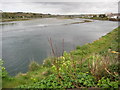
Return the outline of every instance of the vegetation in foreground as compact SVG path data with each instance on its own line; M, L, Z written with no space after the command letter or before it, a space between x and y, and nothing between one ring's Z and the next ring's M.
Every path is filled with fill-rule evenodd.
M1 66L2 70L3 89L4 88L83 88L87 87L102 88L119 88L120 86L120 73L119 68L120 70L119 54L120 56L119 49L119 44L120 40L118 37L119 34L118 31L120 28L119 26L118 28L109 33L98 40L94 41L93 43L89 43L85 45L81 46L77 46L76 49L68 53L66 52L64 52L62 56L58 57L57 56L55 51L54 50L52 43L51 43L53 55L53 57L48 58L45 60L44 61L43 65L40 65L34 61L29 65L29 71L26 73L25 74L21 73L14 77L9 76L7 72L4 67ZM1 63L0 66L2 63L1 61Z

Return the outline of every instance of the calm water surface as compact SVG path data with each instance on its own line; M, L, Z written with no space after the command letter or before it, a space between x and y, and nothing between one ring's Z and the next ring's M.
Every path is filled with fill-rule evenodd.
M77 24L69 24L75 22L83 21L83 19L61 19L49 18L45 18L43 19L37 19L26 21L22 21L6 22L2 24L4 25L0 25L1 28L2 26L2 40L0 40L0 44L2 41L2 57L4 61L4 65L9 73L11 74L9 75L15 75L20 72L25 72L28 70L28 66L30 62L34 60L42 64L43 60L44 59L49 56L50 56L51 49L48 40L48 38L51 38L53 42L54 46L56 46L59 51L63 50L62 49L62 41L64 38L64 47L65 51L69 52L69 51L74 49L77 45L84 45L85 43L89 43L95 40L111 31L118 26L117 22L107 21L102 21L94 20L93 22L89 22Z

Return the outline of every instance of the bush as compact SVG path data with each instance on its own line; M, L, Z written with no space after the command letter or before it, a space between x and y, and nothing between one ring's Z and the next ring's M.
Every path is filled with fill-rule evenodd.
M113 64L109 66L110 71L113 72L117 72L120 76L120 69L119 71L120 65L118 62L117 64Z
M76 49L81 49L81 47L79 46L77 46Z
M52 66L53 58L48 58L43 61L43 66L46 67L51 67Z
M89 70L93 76L95 76L98 81L100 78L109 74L107 71L108 71L110 63L111 63L109 57L104 57L98 54L95 54L93 55L88 58L89 62L89 65L88 63Z
M4 60L0 60L0 77L4 78L8 78L9 77L7 71L6 71L5 67L2 66L4 62L2 61Z
M40 66L39 65L37 62L33 61L32 61L29 66L29 70L32 71L38 70Z

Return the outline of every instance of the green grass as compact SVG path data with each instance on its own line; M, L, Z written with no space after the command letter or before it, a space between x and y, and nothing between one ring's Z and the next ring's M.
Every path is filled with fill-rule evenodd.
M45 68L41 67L37 70L35 71L27 71L29 72L22 74L24 73L20 73L14 77L4 78L2 80L2 87L5 88L12 88L16 87L20 85L28 84L36 82L36 80L40 80L46 77L48 75L46 75L42 72L48 72L49 68L43 67Z
M119 41L120 42L119 40L118 42L118 33L118 29L120 29L120 27L116 29L104 36L103 36L97 40L96 39L93 43L89 43L80 47L81 46L77 46L76 50L72 51L74 54L78 55L82 55L83 53L83 56L85 52L85 58L87 54L88 55L89 55L93 53L104 53L102 54L106 53L107 55L108 49L114 50L112 51L117 51L118 49L118 43Z
M100 20L110 20L106 17L103 18L99 17L90 17L92 18L86 17L82 17L80 18L89 19Z
M119 82L120 74L120 70L119 72L120 66L119 68L120 64L118 60L119 51L118 48L120 48L119 46L120 40L118 37L118 36L120 33L117 32L120 30L120 27L118 27L111 32L104 36L103 36L97 40L96 40L92 43L88 43L88 44L81 46L77 46L76 49L68 53L66 52L64 52L63 56L59 57L49 58L45 60L43 65L40 65L34 62L31 63L29 67L29 71L27 73L23 74L18 74L17 76L13 77L8 76L6 73L2 73L4 74L3 83L3 88L13 88L17 87L22 88L71 88L90 87L97 87L102 88L100 87L107 88L118 88L120 85L120 80Z

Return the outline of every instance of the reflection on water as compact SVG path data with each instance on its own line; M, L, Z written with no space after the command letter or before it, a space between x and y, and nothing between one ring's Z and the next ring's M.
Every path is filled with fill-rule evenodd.
M115 28L117 27L117 22L106 21L102 21L94 20L93 22L83 23L70 24L70 23L81 22L85 20L83 19L60 19L50 18L47 18L43 19L37 19L25 21L14 21L11 23L17 23L13 25L4 25L2 32L2 52L2 57L5 63L4 65L10 74L10 75L14 75L18 73L19 72L26 72L28 69L28 64L33 60L37 61L38 63L42 63L45 58L49 56L50 56L51 49L48 40L48 38L51 38L53 42L54 46L56 46L58 50L62 50L62 41L64 38L64 47L65 51L69 52L69 51L74 49L77 45L82 45L86 43L89 43L97 39L102 36L111 31ZM9 23L11 22L6 22Z

